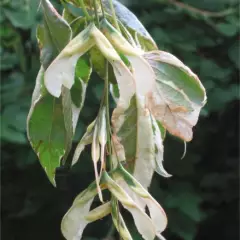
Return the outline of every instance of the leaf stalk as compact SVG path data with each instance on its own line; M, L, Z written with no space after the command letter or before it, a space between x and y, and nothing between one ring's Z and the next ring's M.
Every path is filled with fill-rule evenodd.
M85 16L86 16L87 20L90 21L91 19L91 18L86 8L83 0L78 0L79 3L81 8L82 8L83 11Z
M118 31L121 32L120 29L116 15L114 7L112 0L109 0L109 2L111 10L113 16L114 24Z

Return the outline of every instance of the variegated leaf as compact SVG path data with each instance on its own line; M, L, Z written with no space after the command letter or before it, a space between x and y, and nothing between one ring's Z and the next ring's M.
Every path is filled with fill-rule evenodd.
M132 238L129 232L122 216L120 212L119 213L118 203L117 199L114 197L112 197L111 204L111 211L113 222L116 228L119 233L121 238L124 240L132 240Z
M110 203L106 203L90 211L90 208L94 198L97 194L97 187L95 182L91 184L90 184L88 188L86 189L76 197L71 207L65 215L62 220L61 225L61 230L66 240L80 240L82 237L83 232L87 224L100 219L106 216L110 213ZM104 187L102 187L103 191Z
M55 185L55 168L59 166L62 158L66 158L71 147L71 143L73 134L72 119L71 98L68 89L63 88L63 95L61 99L56 99L48 93L44 85L44 72L51 62L56 56L65 46L71 38L71 28L67 23L57 12L48 0L42 0L42 6L44 14L44 25L38 27L37 36L40 49L40 58L42 65L38 75L32 99L32 103L27 122L27 131L29 140L34 150L38 156L41 164L52 184ZM61 42L59 39L62 34Z
M97 193L96 186L96 184L91 184L90 186L76 197L71 207L65 215L62 220L61 225L61 230L63 235L66 239L67 240L80 240L82 236L82 234L85 228L89 222L85 217L89 214L91 205L94 198Z
M89 222L93 222L100 219L104 218L106 216L111 213L111 204L109 201L97 207L89 212L85 217L85 219L89 221Z
M125 155L125 159L119 159L122 160L126 160L126 164L125 166L142 185L146 188L150 185L155 166L155 158L154 138L152 128L151 117L149 112L144 106L143 102L135 95L133 95L129 107L125 110L121 108L117 107L114 111L112 117L112 123L119 142L123 146L122 148L118 147L116 150L117 157Z
M117 79L119 91L119 97L116 109L113 112L112 117L112 121L115 139L116 139L115 144L122 145L122 147L117 147L116 154L118 156L125 156L125 159L120 160L126 160L126 167L141 183L146 188L150 185L154 169L154 147L152 127L151 119L149 110L145 106L145 97L152 89L154 82L154 74L152 70L146 62L141 60L141 56L127 56L130 61L133 73L128 73L128 78L126 77L122 80L121 78ZM122 73L120 76L124 76Z
M157 122L153 116L151 116L152 124L152 128L154 137L155 151L155 163L156 165L155 170L158 174L163 176L166 177L171 177L171 175L167 173L163 166L163 155L164 151L163 140L161 130L158 123Z
M201 109L204 105L206 101L206 96L205 89L196 75L178 59L171 54L161 51L153 51L145 54L145 57L154 70L156 77L156 86L152 93L149 94L148 99L148 106L153 116L172 134L181 138L186 141L190 141L192 138L192 127L196 125L199 115Z
M61 94L61 89L63 85L70 90L74 84L75 70L78 59L82 56L94 45L94 41L91 37L91 31L93 31L95 27L92 23L86 28L82 32L69 42L69 43L60 53L57 57L46 70L44 79L45 85L50 94L58 98Z
M119 201L120 201L124 208L125 208L132 214L134 221L139 233L140 233L145 240L153 240L155 236L155 229L153 224L151 220L148 216L131 198L124 190L121 186L114 181L105 171L103 174L103 178L109 190L114 196Z
M86 133L85 133L80 141L77 146L75 150L72 162L72 165L74 165L78 160L80 156L86 145L91 144L93 139L93 129L95 122L95 121L91 123L88 127Z
M128 30L132 36L133 38L137 38L138 39L141 46L144 50L156 50L157 46L155 42L150 35L146 29L134 14L120 2L116 0L113 0L114 10L115 8L116 15L119 21L123 23L124 25ZM103 0L103 3L106 10L110 15L112 15L111 8L108 0Z
M153 223L156 231L155 234L157 235L162 233L165 229L167 225L167 218L165 213L161 206L137 180L120 165L119 166L113 173L113 179L115 176L117 180L116 180L119 185L123 187L123 188L129 195L134 201L140 207L145 211L145 206L147 206L149 210L150 216Z

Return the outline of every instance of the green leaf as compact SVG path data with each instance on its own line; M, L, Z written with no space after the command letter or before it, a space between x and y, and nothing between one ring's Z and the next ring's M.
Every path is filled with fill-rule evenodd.
M106 64L106 60L103 55L102 55L100 50L96 47L94 47L90 50L91 62L92 62L93 70L98 74L100 78L105 79L106 77L106 72L105 68ZM111 83L115 84L116 82L116 81L112 66L110 65L108 69L108 78Z
M40 48L41 50L41 57L40 57L42 64L46 70L52 61L58 54L66 45L70 40L72 36L72 32L70 27L66 21L60 16L49 1L50 0L43 0L42 2L42 6L44 18L44 26L40 27L37 32L37 36L42 47Z
M64 8L63 13L63 17L68 23L71 27L72 33L72 37L74 37L79 33L86 27L86 22L87 24L86 18L83 16L79 16L77 17L73 15L68 9Z
M173 195L169 195L166 200L167 206L167 207L172 208L176 208L178 209L193 220L197 222L200 222L202 219L204 215L201 211L200 206L199 206L202 201L202 199L194 192L183 192L185 193L180 193Z
M166 136L166 128L164 128L162 124L158 121L157 120L157 124L159 129L161 133L162 140L164 140Z
M220 23L216 25L218 31L226 36L230 37L236 35L238 31L238 26L234 25L235 24L225 23Z
M73 136L72 109L70 90L62 88L63 92L62 97L58 99L48 93L43 83L44 77L44 71L55 57L61 51L71 38L71 29L67 23L56 11L48 0L43 0L42 5L44 13L44 25L39 27L37 33L40 47L42 48L41 57L42 66L37 77L36 84L33 94L31 108L28 117L27 127L29 140L32 146L39 158L40 162L52 184L55 185L55 168L59 166L62 158L66 158L68 153L70 150Z
M0 54L0 70L2 71L12 69L18 62L18 60L16 54L8 53L9 52L4 52Z
M42 166L46 172L48 177L51 182L55 185L55 168L59 166L61 158L65 155L67 142L65 142L67 135L65 128L63 113L63 107L61 99L57 99L48 94L46 96L39 98L37 102L32 105L29 115L28 124L28 136L32 146L39 158Z
M45 22L44 23L49 35L50 35L52 44L58 51L59 52L63 49L70 40L72 36L72 32L70 27L68 23L61 17L56 10L52 5L49 0L42 0L42 5L44 18Z
M18 9L8 8L3 8L3 12L4 14L10 21L15 27L24 29L28 29L34 25L35 23L36 14L39 2L36 0L31 0L33 1L28 1L24 7L20 5Z
M240 67L239 58L240 51L240 47L238 42L236 42L229 48L228 53L228 55L231 60L239 70Z

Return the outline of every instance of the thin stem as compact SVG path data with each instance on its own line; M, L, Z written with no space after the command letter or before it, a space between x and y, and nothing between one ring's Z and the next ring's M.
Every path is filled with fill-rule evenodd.
M176 6L188 11L194 13L204 16L204 17L217 18L223 17L233 13L237 11L235 8L231 8L223 10L224 11L217 12L213 12L196 8L184 3L174 0L169 0L166 2L164 3L169 3Z
M104 60L106 61L105 68L106 73L105 80L105 100L106 112L107 130L107 145L109 156L109 162L110 170L114 169L113 168L112 162L111 159L112 152L111 145L111 126L110 122L109 103L109 82L108 69L109 65L108 61Z
M118 31L121 32L119 26L115 11L112 0L109 0L109 2L111 10L113 16L114 24Z
M114 224L112 224L106 236L106 239L111 239L109 238L113 236L115 232L115 228Z
M97 4L96 0L93 1L94 5L94 9L95 17L97 21L97 25L99 28L100 25L99 18L97 10Z
M105 18L105 14L103 6L102 0L100 0L101 9L103 16L103 18Z
M91 18L87 10L83 1L84 0L78 0L79 3L83 11L85 16L86 16L87 20L89 21Z

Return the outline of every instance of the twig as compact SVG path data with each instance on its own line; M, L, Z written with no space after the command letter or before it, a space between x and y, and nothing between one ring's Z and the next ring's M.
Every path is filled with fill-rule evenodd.
M235 10L237 9L231 8L221 11L217 12L213 12L196 8L187 4L174 0L169 0L166 2L164 3L169 3L176 6L181 8L182 9L198 14L204 16L204 17L217 18L223 17L231 14L237 11Z

